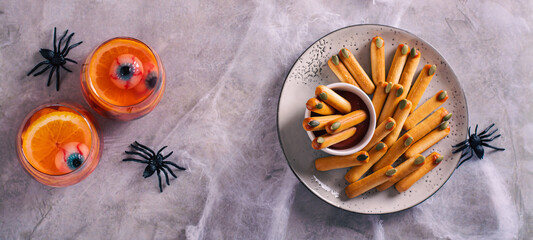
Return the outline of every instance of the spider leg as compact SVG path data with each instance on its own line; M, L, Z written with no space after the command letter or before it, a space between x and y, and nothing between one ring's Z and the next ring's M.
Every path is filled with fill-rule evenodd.
M69 58L64 58L65 60L73 63L78 64L78 62L73 60Z
M459 148L454 150L454 151L451 152L454 153L454 154L462 151L468 147L470 146L468 145L464 144L466 145L463 145L463 146Z
M64 46L64 49L61 51L60 49L61 53L61 54L65 54L64 53L68 47L70 43L71 39L74 34L75 33L72 33L67 37L66 42Z
M495 136L489 139L490 138L481 138L482 141L486 143L486 142L490 142L493 141L493 140L498 138L502 136L499 134Z
M492 146L486 143L481 143L482 146L488 147L498 151L502 151L506 150L504 148L500 148Z
M142 163L149 164L149 161L136 159L130 158L125 158L127 159L123 159L123 161L130 161Z
M150 160L151 158L145 155L138 152L129 151L125 151L125 153L134 155L141 156L141 157L147 159L145 160Z
M169 183L169 178L167 173L164 168L161 168L161 171L164 173L166 180L167 185L171 185Z
M462 160L461 160L463 157L463 153L460 159L460 162L456 168L458 168L465 162L473 157L473 149L470 149L470 151L466 151L464 152L464 156L465 156L469 153L471 154L466 158Z
M144 145L139 143L140 142L135 141L134 143L140 147L145 149L151 153L153 155L155 155L155 152L151 149Z
M468 136L471 136L470 129L472 128L468 127Z
M480 133L479 137L481 138L485 137L489 137L497 131L500 129L495 129L495 130L489 133L481 135Z
M173 154L173 151L171 152L162 158L163 160L166 159Z
M471 149L465 149L467 150L463 150L461 155L460 158L460 159L466 156L470 150Z
M475 133L473 134L477 135L478 124L476 124L475 131Z
M51 65L49 65L40 71L34 74L34 76L37 76L45 72L53 66Z
M32 68L30 72L27 73L27 76L31 75L34 71L35 71L41 66L45 64L49 64L50 62L48 60L44 60L46 61L43 61L39 63L33 68Z
M54 35L53 39L54 51L55 53L57 51L56 42L56 27L54 27Z
M479 135L482 135L488 132L495 124L493 123L486 128L486 129L479 133Z
M133 144L130 144L131 147L137 150L142 152L148 156L149 158L153 158L153 154L152 154L144 149L137 146Z
M62 65L59 66L69 72L73 72L71 70Z
M56 66L53 66L51 70L50 71L47 83L47 86L50 86L52 77L55 70Z
M177 178L177 177L171 169L171 168L166 165L161 165L168 170L171 175L175 178Z
M57 45L57 51L54 51L54 53L58 53L61 52L61 44L64 39L66 36L68 32L68 28L64 33L62 37L60 39Z
M58 67L56 67L56 91L59 91L60 85L60 70L59 72L60 68Z
M468 140L465 140L457 144L452 146L453 147L459 147L467 143Z
M160 171L161 170L157 169L157 174L159 182L160 193L161 192L163 192L162 187L161 180Z
M68 47L65 53L64 54L62 53L63 56L66 57L71 49L72 49L83 43L83 41L81 41Z
M181 170L186 170L185 168L181 167L174 163L169 161L162 161L163 163L171 165Z
M167 146L162 147L157 153L156 156L160 154L166 147L167 149Z

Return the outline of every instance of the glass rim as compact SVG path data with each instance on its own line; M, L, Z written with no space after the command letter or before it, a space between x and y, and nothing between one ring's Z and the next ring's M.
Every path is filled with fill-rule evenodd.
M45 175L51 177L63 177L67 176L74 175L83 170L88 164L88 159L92 158L98 144L94 144L93 140L98 138L95 127L91 124L91 121L84 116L81 112L76 109L76 107L70 104L59 102L61 103L48 103L40 105L28 113L24 119L18 131L17 138L17 148L20 152L23 159L31 168L40 174ZM47 107L51 107L52 106L61 106L66 107L74 111L78 115L82 117L87 125L91 134L91 147L88 152L87 157L79 167L72 171L67 173L55 175L42 172L33 166L28 159L24 150L22 146L22 132L27 123L32 116L37 112Z
M111 103L103 98L96 90L93 83L92 79L89 73L90 69L90 64L85 64L85 66L87 69L84 73L82 70L82 74L86 76L87 80L86 83L89 89L90 94L94 95L98 100L107 105L121 109L125 109L130 108L141 106L147 102L151 102L152 98L157 97L158 93L161 89L164 79L163 77L164 73L164 68L160 59L159 55L149 45L138 39L131 37L120 36L109 39L103 42L93 49L86 59L86 63L89 59L89 63L92 58L97 50L109 42L119 39L125 39L137 42L147 47L156 60L156 64L159 72L158 77L162 81L158 81L156 87L154 87L153 91L149 94L142 100L140 102L129 105L118 105Z

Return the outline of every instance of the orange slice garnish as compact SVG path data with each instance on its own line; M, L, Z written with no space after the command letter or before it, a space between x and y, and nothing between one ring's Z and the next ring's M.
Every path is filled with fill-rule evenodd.
M70 142L78 142L86 144L90 150L91 142L91 133L88 125L84 118L72 112L56 111L41 116L29 126L22 137L22 145L23 151L30 164L38 170L44 173L54 175L59 174L55 165L55 158L60 146Z
M89 64L89 75L96 92L103 100L114 105L121 106L129 106L140 102L146 98L149 94L140 94L134 91L123 89L118 87L111 81L109 72L113 62L119 55L126 54L131 54L138 58L144 65L150 63L156 63L156 60L148 47L140 42L130 39L113 39L100 46L94 53Z

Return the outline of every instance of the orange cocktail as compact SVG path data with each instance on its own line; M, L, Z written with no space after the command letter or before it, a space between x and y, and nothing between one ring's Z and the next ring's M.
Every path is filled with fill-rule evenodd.
M81 73L81 81L82 91L87 101L92 108L100 114L110 118L122 120L130 120L142 117L152 111L154 107L158 104L163 94L165 86L165 72L160 59L156 52L147 45L137 39L120 37L111 39L103 43L94 50L86 60Z
M81 108L68 104L62 103L58 104L45 104L35 109L26 116L19 130L16 145L20 163L28 173L38 181L46 185L57 187L72 185L79 182L88 176L96 167L99 161L102 147L99 135L93 120L88 112Z

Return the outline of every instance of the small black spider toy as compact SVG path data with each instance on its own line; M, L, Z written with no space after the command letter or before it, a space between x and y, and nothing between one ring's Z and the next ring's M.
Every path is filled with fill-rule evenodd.
M69 51L82 43L82 41L69 46L72 36L73 38L74 33L72 33L66 38L66 42L64 45L62 50L61 48L62 42L65 38L67 36L68 30L65 31L63 35L60 39L58 44L56 46L56 29L54 26L54 33L53 44L54 50L46 49L41 48L39 52L46 60L43 61L37 64L31 71L27 73L27 76L31 75L35 71L40 67L46 64L46 67L37 72L32 76L37 76L45 72L51 68L50 72L48 77L47 86L50 86L52 77L55 70L56 76L56 91L59 91L60 85L60 67L69 72L73 72L64 66L67 61L77 64L77 62L71 59L66 57L68 55Z
M174 163L169 161L165 161L168 157L172 155L173 151L164 156L160 153L168 146L163 147L156 153L151 149L135 141L134 143L130 145L130 146L137 151L125 151L125 153L140 156L146 160L142 160L133 158L127 158L122 161L130 161L148 164L143 173L143 177L146 178L150 177L156 171L159 180L159 184L160 192L163 192L160 173L162 171L165 176L167 185L169 185L169 179L166 169L174 178L178 178L177 177L168 165L173 166L180 170L186 170L185 168L181 167Z
M490 129L495 125L494 123L478 134L477 132L478 126L477 124L476 126L474 134L470 134L470 126L468 129L468 136L466 140L458 144L451 146L456 149L452 153L462 152L459 165L457 167L474 156L473 152L479 159L483 159L484 155L484 147L491 148L497 151L503 151L506 149L492 146L487 143L501 136L500 134L493 137L490 137L499 130L497 128L489 133ZM464 159L462 158L467 157Z

